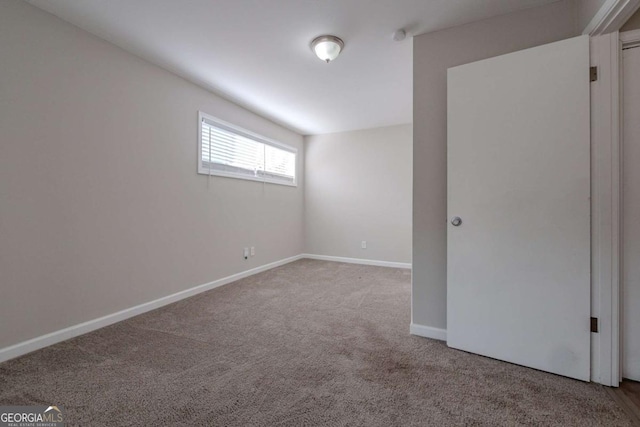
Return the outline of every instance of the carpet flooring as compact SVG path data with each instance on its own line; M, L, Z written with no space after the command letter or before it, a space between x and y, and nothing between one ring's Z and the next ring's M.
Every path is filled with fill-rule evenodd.
M630 426L632 421L602 386L585 383L447 348L445 343L410 335L410 272L406 270L308 260L300 260L10 361L0 364L0 405L63 405L68 425L97 426L421 426L473 425Z

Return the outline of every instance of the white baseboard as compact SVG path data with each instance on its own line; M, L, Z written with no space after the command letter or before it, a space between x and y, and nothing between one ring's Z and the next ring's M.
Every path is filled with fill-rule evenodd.
M333 256L322 255L308 254L302 254L301 257L303 258L336 262L376 266L398 268L409 269L413 268L411 263L392 262L364 259L352 258Z
M301 259L302 255L292 257L277 261L201 285L114 313L41 336L7 347L0 350L0 363L31 352L75 337L127 319L198 294L273 268Z
M447 333L446 329L442 329L411 323L410 328L410 334L414 335L434 339L443 341L447 341Z
M0 350L0 363L66 340L73 338L167 305L250 276L303 258L378 266L411 269L411 263L404 263L359 259L309 254L301 254L261 266L201 285L111 314L44 335L4 348ZM412 332L416 335L433 337Z

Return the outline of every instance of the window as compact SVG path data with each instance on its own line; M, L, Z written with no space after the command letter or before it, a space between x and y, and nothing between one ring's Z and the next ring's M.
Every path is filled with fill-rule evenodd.
M296 165L297 149L268 139L200 112L199 117L199 146L198 173L203 174L253 180L271 183L296 186Z

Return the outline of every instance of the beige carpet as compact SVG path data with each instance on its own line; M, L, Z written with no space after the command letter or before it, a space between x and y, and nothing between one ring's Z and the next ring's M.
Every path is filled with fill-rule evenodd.
M629 426L632 422L602 386L584 383L446 348L444 343L408 335L410 312L410 272L405 270L303 260L246 279L0 365L0 405L55 404L65 406L69 425L109 426L389 426L496 425Z

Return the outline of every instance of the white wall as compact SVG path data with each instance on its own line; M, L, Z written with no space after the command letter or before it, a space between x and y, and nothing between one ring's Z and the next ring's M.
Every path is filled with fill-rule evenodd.
M305 252L312 254L406 263L411 262L412 152L412 125L402 125L358 131L305 137L305 166L306 176L305 199ZM367 249L361 249L362 240L367 241Z
M301 160L298 173L302 178L303 138L62 21L20 0L0 0L0 273L0 349L10 345L277 260L300 254L303 249L303 179L297 188L196 175L197 113L198 109L274 139L298 147ZM256 245L257 255L246 262L242 256L242 247Z
M640 10L639 10L635 12L635 13L624 25L621 29L620 31L624 31L639 30L640 28Z
M446 238L447 210L446 197L447 97L446 90L447 68L567 38L579 34L582 29L577 27L575 3L570 0L565 0L541 7L526 10L420 36L414 38L414 136L413 153L414 168L413 185L413 324L446 330Z
M578 31L582 32L589 23L607 1L608 0L577 0Z

